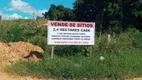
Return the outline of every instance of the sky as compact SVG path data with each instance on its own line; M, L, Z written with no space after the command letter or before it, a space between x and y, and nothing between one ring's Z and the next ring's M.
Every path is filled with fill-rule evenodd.
M18 18L27 19L31 19L33 17L33 13L35 13L35 16L42 16L42 13L47 12L49 9L51 4L59 5L63 5L65 7L69 8L73 8L73 3L76 1L74 0L0 0L0 15L2 15L2 19L8 20L11 19L20 19Z

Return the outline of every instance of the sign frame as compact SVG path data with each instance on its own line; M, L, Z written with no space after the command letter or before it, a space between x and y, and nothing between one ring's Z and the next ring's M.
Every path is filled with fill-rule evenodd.
M48 45L94 45L95 43L95 22L80 22L64 21L50 21L49 19L48 24Z

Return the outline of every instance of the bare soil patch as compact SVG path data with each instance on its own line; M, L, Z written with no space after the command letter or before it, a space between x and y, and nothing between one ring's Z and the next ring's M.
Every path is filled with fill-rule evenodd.
M0 66L13 63L14 62L18 60L22 60L20 59L27 60L32 60L37 61L41 59L42 57L43 59L43 55L42 52L43 54L43 49L42 49L39 47L26 42L23 42L19 41L21 42L7 43L0 42Z
M14 62L18 60L32 60L37 61L41 59L42 57L43 59L43 55L42 53L44 52L43 49L42 49L39 47L26 42L23 42L19 41L21 42L6 43L0 41L0 80L46 80L44 79L39 79L35 77L30 77L32 76L28 77L26 75L26 77L13 74L6 73L3 71L3 67L7 65L9 65Z

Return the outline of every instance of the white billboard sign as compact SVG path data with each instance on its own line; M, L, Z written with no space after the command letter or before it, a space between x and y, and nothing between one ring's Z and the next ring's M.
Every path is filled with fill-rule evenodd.
M94 40L95 36L95 23L89 22L76 22L60 21L48 21L48 45L94 45L95 41L94 42L95 38Z

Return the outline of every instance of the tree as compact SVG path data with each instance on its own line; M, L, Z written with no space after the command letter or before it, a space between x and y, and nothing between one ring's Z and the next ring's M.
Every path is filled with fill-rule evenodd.
M48 17L48 12L44 12L46 13L42 13L44 19L47 19Z
M36 16L36 19L42 19L44 18L40 16Z
M68 21L66 20L70 21L74 19L74 15L73 10L69 9L70 8L65 8L61 5L56 6L52 4L48 12L46 12L42 15L44 15L44 18L51 20L61 20Z
M97 30L100 31L105 31L109 29L112 29L112 25L113 26L113 30L114 29L119 29L115 27L117 26L120 26L120 22L119 21L121 17L120 18L121 14L122 13L118 13L120 10L120 8L116 2L117 1L113 1L99 0L77 0L74 4L74 10L77 21L87 21L96 22L97 26Z
M130 0L108 0L110 1L106 0L76 0L75 4L74 2L74 7L75 19L78 21L83 21L96 22L97 26L97 31L101 31L105 32L106 31L115 32L119 32L123 30L125 30L131 27L134 27L140 30L142 30L141 26L140 28L141 22L140 22L142 15L142 13L140 9L142 6L142 1L140 0L134 0L136 1Z
M136 1L130 0L125 0L127 1L122 1L122 6L123 4L122 8L123 14L123 20L124 24L123 22L124 26L130 27L134 27L142 31L142 26L141 28L142 22L141 24L142 14L142 10L141 12L142 5L142 1L140 0L134 0Z

